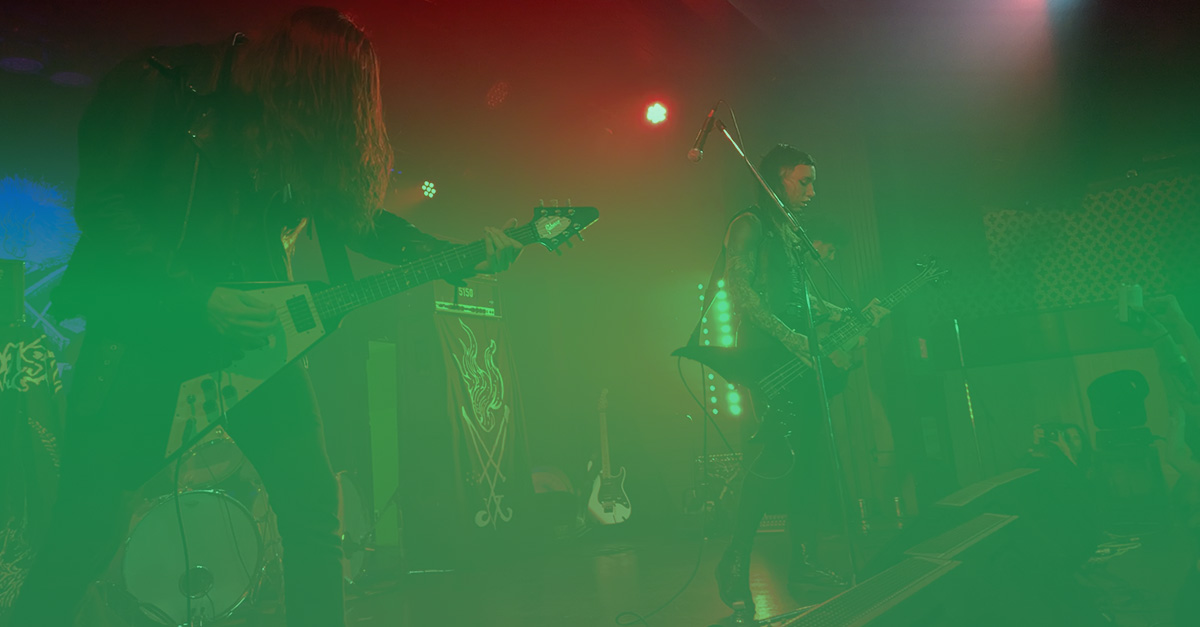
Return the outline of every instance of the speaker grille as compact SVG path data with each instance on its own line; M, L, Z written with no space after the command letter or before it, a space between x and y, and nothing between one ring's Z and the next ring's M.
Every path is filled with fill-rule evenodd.
M1003 528L1018 518L1013 516L985 513L936 537L921 543L905 552L909 555L944 560L952 559L991 534Z
M912 557L886 570L788 622L782 627L862 627L958 566L960 562L935 560L919 557Z
M936 505L954 507L964 507L971 504L974 500L1003 485L1039 471L1035 468L1017 468L985 480L979 481L945 497Z

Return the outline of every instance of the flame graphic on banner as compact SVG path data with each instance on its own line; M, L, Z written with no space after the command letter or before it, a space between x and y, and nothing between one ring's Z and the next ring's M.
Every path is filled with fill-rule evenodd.
M484 352L483 366L479 366L479 346L475 334L463 320L459 319L459 325L463 329L466 341L459 337L458 341L463 350L462 357L452 354L470 400L471 412L464 406L460 408L462 417L472 441L479 470L477 481L488 486L489 494L483 498L484 506L475 514L475 524L480 527L511 521L513 509L502 505L504 494L497 494L497 486L507 480L501 470L512 410L504 401L504 380L494 360L498 347L493 339Z

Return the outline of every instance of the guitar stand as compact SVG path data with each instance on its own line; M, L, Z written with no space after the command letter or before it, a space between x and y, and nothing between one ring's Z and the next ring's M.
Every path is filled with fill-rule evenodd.
M749 608L742 602L736 602L732 614L715 623L711 623L706 627L771 627L800 615L815 607L815 605L802 606L787 612L761 619L755 619L753 609Z

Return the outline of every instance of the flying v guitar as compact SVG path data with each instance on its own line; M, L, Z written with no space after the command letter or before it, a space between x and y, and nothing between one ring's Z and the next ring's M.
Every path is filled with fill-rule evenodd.
M246 291L258 299L276 308L281 325L268 339L268 345L263 349L250 351L227 367L186 381L181 386L174 414L174 419L165 454L168 461L174 459L219 424L228 410L334 330L342 318L351 311L434 280L453 276L473 267L486 259L485 243L481 241L460 245L356 281L324 288L306 283L257 283L228 285ZM599 218L595 207L538 207L531 222L505 231L509 236L525 245L539 243L555 253L563 243L571 245L571 240Z

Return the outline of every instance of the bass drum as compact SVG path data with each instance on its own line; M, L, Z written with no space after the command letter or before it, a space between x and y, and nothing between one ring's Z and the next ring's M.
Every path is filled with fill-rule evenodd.
M164 625L183 625L198 617L206 621L220 620L228 616L246 600L259 584L264 564L264 549L258 521L242 504L224 493L213 491L193 491L159 497L135 525L125 545L120 575L126 592L137 601L142 613ZM181 513L186 538L187 558L185 562L179 519ZM187 615L189 597L192 616Z

